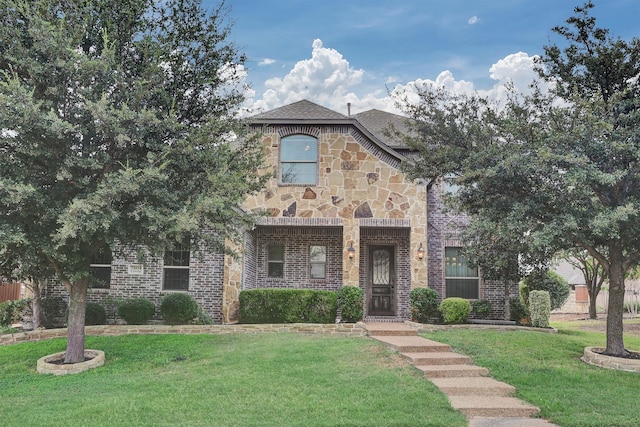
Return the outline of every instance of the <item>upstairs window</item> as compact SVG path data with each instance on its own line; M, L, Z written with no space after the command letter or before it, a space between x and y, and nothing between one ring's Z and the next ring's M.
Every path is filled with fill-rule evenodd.
M267 276L270 278L284 278L284 245L269 245L268 249L267 268Z
M188 243L182 243L169 250L165 250L164 256L163 277L163 288L166 290L188 290L189 286L190 251Z
M469 299L477 299L479 294L479 280L478 269L470 267L466 256L462 255L462 248L456 247L445 247L445 270L446 292L446 297L459 297Z
M326 257L327 250L326 246L310 246L310 253L309 257L310 261L310 277L314 279L322 279L326 278L326 269L327 255Z
M90 269L91 274L90 281L90 287L95 288L107 289L110 287L111 275L112 254L110 248L107 246L103 246L99 251L95 253L91 260Z
M318 143L316 138L305 135L293 135L281 139L280 164L280 183L285 184L312 185L316 185L317 181Z

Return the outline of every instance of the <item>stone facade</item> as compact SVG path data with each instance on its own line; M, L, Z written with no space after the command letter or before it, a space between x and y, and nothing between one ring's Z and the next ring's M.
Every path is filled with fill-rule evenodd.
M405 118L374 110L348 117L307 101L302 101L252 117L252 123L264 147L269 169L260 172L273 174L264 190L247 198L242 208L259 216L254 228L245 230L242 244L227 243L239 256L234 257L217 254L191 254L188 291L216 322L233 323L239 321L239 294L244 289L269 288L302 288L337 291L343 286L359 286L365 295L365 319L370 320L409 320L409 294L412 289L429 286L445 299L444 248L461 245L457 234L466 221L465 216L451 216L442 209L441 185L410 181L400 170L406 148L383 131L391 122L398 128ZM88 300L98 302L113 298L146 297L159 306L162 297L171 291L163 290L163 260L149 256L141 269L133 249L113 259L109 289L92 289ZM283 176L282 140L291 137L317 143L315 158L311 160L315 175L303 184L293 184ZM501 317L502 284L480 281L478 297L492 302L495 317ZM311 248L319 246L327 250L323 276L312 275ZM282 274L269 275L269 248L274 245L283 251ZM45 296L67 294L58 283L45 289ZM386 254L386 268L381 277L379 265L371 261L381 254ZM418 256L419 248L424 248L425 258Z

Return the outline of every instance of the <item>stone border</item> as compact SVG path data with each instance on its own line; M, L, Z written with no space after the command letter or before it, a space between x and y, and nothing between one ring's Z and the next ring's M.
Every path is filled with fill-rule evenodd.
M349 336L367 336L367 331L361 325L349 323L327 324L295 323L291 324L238 324L216 325L109 325L89 326L85 327L86 336L115 336L133 334L210 334L214 335L223 334L244 333L248 334L292 332L314 334ZM42 329L10 334L0 335L0 345L7 345L25 342L30 342L56 338L66 338L67 334L66 328L60 329Z
M553 334L558 333L558 329L552 327L546 328L537 328L528 326L497 324L480 324L476 323L458 324L447 325L433 324L425 324L409 321L405 321L406 324L417 329L419 333L424 333L440 331L445 331L451 329L470 329L487 330L510 331L523 331L534 332L551 333Z
M61 352L42 357L39 360L38 358L36 372L43 374L64 375L69 374L77 374L104 365L105 361L105 355L103 351L97 350L85 349L84 355L88 360L82 362L69 364L63 364L49 363L56 360L60 360L64 358L65 352Z
M640 373L640 360L615 357L602 354L600 353L606 349L597 347L585 347L584 354L581 360L586 363L603 368L626 371L631 372Z

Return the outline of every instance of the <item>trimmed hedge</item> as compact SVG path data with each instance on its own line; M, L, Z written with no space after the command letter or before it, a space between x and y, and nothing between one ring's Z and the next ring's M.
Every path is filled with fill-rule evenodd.
M531 319L531 327L548 328L551 309L551 302L549 292L540 290L532 290L529 295Z
M410 312L412 320L421 323L426 323L431 320L435 319L439 319L441 314L438 307L438 301L439 295L435 290L428 288L415 288L409 293L410 307Z
M343 322L348 322L352 323L357 322L363 319L364 301L364 292L360 287L352 286L343 286L338 290L337 295L338 302L341 309L341 318Z
M171 293L162 298L160 308L160 312L165 322L171 325L187 324L196 319L199 313L199 307L194 297L186 293Z
M329 291L302 289L266 289L242 290L239 295L240 309L240 323L334 323L337 315L337 296L335 292Z
M528 307L522 302L521 298L510 298L510 320L515 321L520 325L528 325L530 322L530 315Z
M42 297L40 301L41 315L41 325L47 329L64 327L66 322L66 318L67 302L61 297L57 297Z
M444 322L448 324L452 324L465 323L470 312L470 303L468 300L458 297L451 297L443 300L440 306L440 310L443 316Z
M124 300L118 303L117 314L129 324L134 325L140 325L147 324L150 319L154 316L156 307L153 302L145 298L133 298Z
M106 309L101 305L97 303L91 302L87 302L85 310L85 326L98 325L105 325L107 322L107 316Z

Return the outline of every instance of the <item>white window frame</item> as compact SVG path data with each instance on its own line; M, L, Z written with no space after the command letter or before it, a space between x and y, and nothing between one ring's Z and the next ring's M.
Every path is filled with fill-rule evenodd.
M318 181L319 149L319 143L318 138L310 135L302 134L293 134L281 138L280 142L279 165L279 185L284 186L301 186L305 185L310 186L316 186ZM309 148L313 144L315 151L315 159L284 159L283 152L284 148L288 141L291 141L297 138L302 141L307 140L309 144ZM311 182L303 181L287 180L284 164L313 164L315 170L313 179Z

